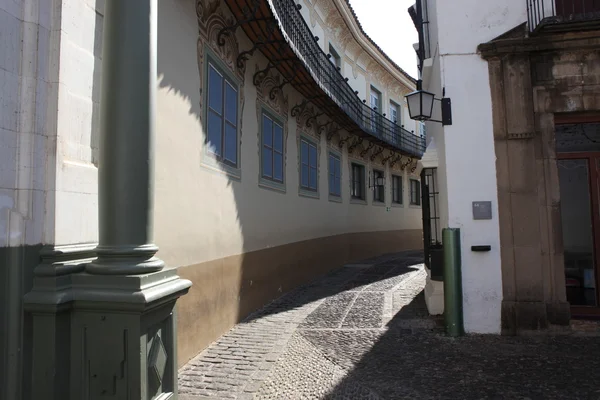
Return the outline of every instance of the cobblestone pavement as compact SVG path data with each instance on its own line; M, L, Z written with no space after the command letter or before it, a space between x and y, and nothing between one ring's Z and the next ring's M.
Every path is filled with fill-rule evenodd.
M320 279L281 297L239 324L191 361L179 371L180 400L225 399L600 399L600 339L595 328L577 329L587 334L573 333L525 337L469 336L456 339L445 337L440 319L428 317L422 292L425 280L421 253L405 252L399 254L387 255L340 268Z

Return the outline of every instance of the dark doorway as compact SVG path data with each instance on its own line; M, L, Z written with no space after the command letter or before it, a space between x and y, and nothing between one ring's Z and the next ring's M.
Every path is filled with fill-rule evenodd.
M555 0L556 11L556 15L563 18L567 19L576 19L580 17L594 13L600 12L600 0Z
M600 231L600 196L599 192L600 164L600 123L585 122L581 123L556 124L556 141L558 174L560 187L561 210L567 301L572 305L572 315L577 316L600 315L599 279Z

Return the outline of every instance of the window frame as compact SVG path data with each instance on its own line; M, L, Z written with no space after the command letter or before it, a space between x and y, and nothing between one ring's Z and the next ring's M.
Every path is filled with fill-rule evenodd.
M201 166L217 173L227 175L231 178L237 181L241 181L242 175L241 144L241 99L243 95L243 88L237 75L227 67L227 66L208 46L204 46L204 61L202 65L202 89L203 87L201 112L202 117L203 143L200 162ZM220 75L226 78L236 91L237 95L236 110L237 108L236 123L236 161L235 166L230 162L222 162L216 154L211 151L209 144L208 118L209 114L208 108L210 92L209 91L209 73L211 64Z
M391 204L394 206L403 206L404 204L403 200L404 194L404 190L403 186L404 180L402 175L398 175L392 174L392 180L391 191L392 189ZM399 187L396 186L396 181L400 182L399 183ZM394 200L397 194L398 201ZM396 193L398 188L400 193Z
M383 92L376 87L372 83L369 87L369 107L371 108L370 115L370 126L373 133L377 135L381 133L378 128L380 128L381 122L382 110L384 102L383 101ZM373 105L373 97L377 98L376 99L376 105Z
M419 180L412 178L410 178L410 197L409 202L411 206L421 206L421 188L420 184L421 184ZM416 202L413 201L413 195L415 191L413 191L413 182L415 185L416 191Z
M218 162L235 169L240 168L239 152L239 111L240 91L239 82L225 69L212 57L207 57L206 76L206 96L205 117L206 125L205 143L207 148L207 152ZM221 104L222 109L220 116L217 110L210 106L211 86L210 78L211 68L220 75L223 81L221 95L222 99ZM211 112L219 116L222 124L220 138L221 154L212 151L209 139L209 116ZM236 133L235 147L236 161L234 162L230 160L226 157L226 126L233 126ZM231 87L235 92L236 96L236 106L235 127L226 115L227 90L226 89L227 85Z
M389 103L389 111L390 121L394 123L399 126L401 126L401 119L402 121L401 112L401 105L390 99ZM396 115L397 117L395 122L392 118L392 116L393 112L391 111L396 111Z
M350 164L350 191L351 201L366 204L367 199L366 192L366 165L352 161ZM356 167L359 168L361 172L360 180L355 180L354 168ZM355 195L355 185L356 183L360 184L360 188L361 192L359 197Z
M311 195L318 194L319 190L319 147L317 142L301 134L299 141L299 146L298 150L299 158L299 187L300 191L305 193L305 195L308 191ZM307 149L308 153L307 156L308 160L307 169L308 177L307 175L308 186L304 186L302 183L302 169L303 165L302 154L302 144L303 142L307 144ZM314 167L310 165L310 151L311 147L315 149L315 163ZM315 170L315 188L310 187L311 170Z
M342 58L340 54L330 42L328 50L329 54L331 54L332 63L337 69L338 67L341 74L342 62Z
M426 127L425 122L421 121L422 122L418 122L419 126L419 135L422 137L426 137Z
M259 134L259 185L267 188L285 192L286 178L286 123L285 119L281 118L269 109L264 106L260 108ZM264 175L264 152L266 147L265 144L265 129L264 125L265 117L271 121L272 128L271 133L271 145L269 148L271 151L271 176ZM281 152L275 150L275 124L281 128L282 142L282 147ZM274 177L275 173L275 153L281 154L281 163L282 179L280 180Z
M341 200L342 196L342 158L340 154L331 150L328 153L328 179L329 195L330 199ZM331 171L330 166L330 159L332 158L338 161L339 165L339 176L337 177L339 180L339 194L332 191L331 183L332 183L331 179L332 175L334 182L336 178L335 173Z
M372 169L373 183L373 203L384 204L386 196L385 195L385 184L381 186L376 186L376 178L375 174L378 173L383 178L385 183L385 172L386 171L374 168ZM381 195L381 199L378 198L378 195Z

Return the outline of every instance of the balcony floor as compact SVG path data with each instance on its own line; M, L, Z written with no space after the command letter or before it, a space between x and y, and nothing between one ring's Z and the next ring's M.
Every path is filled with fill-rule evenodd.
M576 334L527 337L474 336L452 339L445 336L439 320L428 316L422 292L425 282L422 254L417 251L379 257L338 269L321 279L283 296L238 325L182 368L179 374L180 400L196 400L208 398L231 399L436 399L597 398L600 373L598 354L600 345L596 334L586 336Z

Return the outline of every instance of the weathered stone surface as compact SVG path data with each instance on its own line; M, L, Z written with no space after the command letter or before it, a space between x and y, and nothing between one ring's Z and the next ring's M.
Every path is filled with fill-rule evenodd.
M600 360L595 355L600 349L598 325L576 324L576 331L561 335L524 337L470 336L452 339L445 336L439 319L428 316L422 292L426 274L418 254L402 254L368 261L372 266L366 268L344 267L275 301L234 328L179 371L180 398L186 400L215 399L443 399L535 399L600 398L600 390L596 383L600 378ZM371 281L359 289L348 282Z

